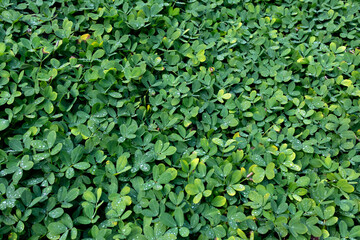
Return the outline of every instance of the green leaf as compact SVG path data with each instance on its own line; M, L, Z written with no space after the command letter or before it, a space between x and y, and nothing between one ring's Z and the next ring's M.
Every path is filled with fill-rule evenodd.
M161 174L157 182L160 184L164 184L168 183L176 178L177 174L177 170L173 168L168 168L165 172Z
M213 137L212 142L216 144L216 145L223 146L224 144L223 140L222 140L218 138L214 138Z
M184 227L181 227L179 230L179 232L180 236L184 237L188 237L190 232L188 228Z
M325 223L326 226L330 226L334 225L338 222L338 218L336 217L332 217L328 219Z
M48 158L49 156L50 158L50 154L48 153L41 153L33 155L33 159L35 163L40 162L40 161Z
M78 128L80 132L84 137L89 138L91 135L91 133L87 126L83 125L85 124L80 124L78 127Z
M260 107L256 108L255 112L253 112L253 119L256 121L263 121L266 116L266 112L263 107Z
M340 235L343 237L347 236L348 234L349 236L348 228L346 222L343 220L341 220L339 224ZM359 230L359 235L360 233L360 228Z
M311 225L309 226L308 227L308 228L312 236L316 237L320 237L322 234L322 232L320 228L316 226L312 225Z
M360 162L360 155L356 155L358 156L354 156L351 160L355 162Z
M98 49L93 55L91 61L95 61L93 60L98 59L104 56L105 52L104 50L100 49Z
M226 203L226 198L222 196L216 196L211 202L212 205L216 207L221 207L225 205Z
M140 67L136 67L132 70L131 75L132 78L137 78L142 75L142 69Z
M308 145L303 145L303 149L305 153L314 153L314 148L312 146Z
M46 150L47 148L47 147L44 141L38 140L32 140L31 142L31 146L37 150L42 151Z
M116 171L118 172L122 172L124 171L126 166L128 163L127 158L123 155L124 156L120 156L117 160L116 165Z
M166 226L173 228L177 226L177 225L174 219L170 214L165 212L160 215L160 222Z
M264 167L266 166L266 163L261 155L255 154L254 154L250 156L250 160L256 164L256 165Z
M89 163L85 162L80 162L75 164L74 163L73 167L80 170L85 170L91 167L91 165Z
M297 219L294 218L290 220L289 225L290 230L291 230L295 237L299 236L296 234L305 234L308 230L306 226Z
M64 212L65 211L61 208L57 208L49 212L49 216L52 218L57 218L61 217L61 216Z
M54 144L56 140L56 132L54 131L50 131L47 136L47 143L49 148L53 148L52 147Z
M354 191L354 187L347 182L348 181L344 179L340 179L337 183L337 187L338 187L342 190L347 193L352 193Z
M245 111L251 107L251 102L246 100L244 101L242 101L241 104L241 110L244 111Z
M10 140L9 143L9 145L13 150L18 151L22 151L23 149L23 148L22 144L20 140Z
M278 205L276 213L279 214L283 213L288 210L288 204L283 202L284 203L281 203Z
M349 237L354 238L360 237L360 226L355 226L350 230Z
M274 168L275 170L275 165L272 161L271 163L269 163L266 167L265 173L267 178L270 180L274 178L275 177L275 173Z
M203 196L203 194L202 193L198 193L198 195L197 193L193 200L194 203L197 204L200 202Z
M46 235L46 234L48 231L45 226L42 225L38 223L34 223L31 228L32 231L34 231L34 234L37 235L41 236L42 235Z
M51 155L55 155L59 153L61 150L63 146L62 143L58 143L51 151L50 153Z
M72 188L67 194L64 200L64 201L68 202L72 202L74 200L78 197L79 193L80 192L78 188Z
M327 219L328 219L334 215L335 211L335 207L331 206L327 207L324 211L324 218Z
M259 38L255 38L254 43L254 45L260 46L260 45L264 44L266 39L264 38L266 37L257 37Z
M200 192L199 191L199 190L195 184L187 184L185 188L185 191L190 195L194 195Z
M8 120L2 119L0 119L0 131L4 130L9 127L10 124Z
M48 225L48 229L51 234L55 235L59 235L67 231L68 230L66 226L63 223L59 222L53 222Z
M83 147L80 145L78 146L74 149L71 152L71 159L73 163L75 163L79 161L82 157L84 153L85 152Z
M163 146L163 142L161 140L157 140L157 142L155 144L154 149L155 153L161 153Z
M217 238L224 238L226 236L226 232L225 228L221 225L217 225L214 229L214 232Z
M335 52L336 53L341 53L345 51L346 49L346 47L344 46L340 46L340 48L339 46Z
M336 51L336 43L332 42L331 41L329 48L330 46L330 50L334 52Z
M266 174L264 169L260 167L256 166L253 170L254 174L253 179L254 183L258 183L262 182L265 176L265 174Z
M94 194L95 193L93 193L90 191L85 191L83 194L83 198L87 201L92 203L96 203L96 198Z
M174 216L178 226L183 226L184 224L185 218L184 220L184 215L183 210L179 207L177 207L174 212Z
M237 170L233 171L233 172L231 176L231 179L230 184L234 184L238 182L239 182L242 177L242 174L240 170Z
M16 170L12 177L13 183L14 184L18 184L18 183L22 177L23 175L23 169L20 168Z
M176 152L177 148L176 150L176 147L172 146L171 145L168 149L163 152L163 154L167 156L172 155Z
M275 77L275 80L278 82L287 82L291 79L292 73L291 71L280 71L280 73L279 71Z
M307 187L310 183L310 178L306 176L302 176L304 177L300 177L296 182L299 187Z

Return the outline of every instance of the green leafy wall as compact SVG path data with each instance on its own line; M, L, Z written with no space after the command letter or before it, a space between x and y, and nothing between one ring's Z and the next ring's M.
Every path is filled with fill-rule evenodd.
M331 239L360 239L360 71L360 2L355 0L286 0L282 1L198 0L165 1L161 0L34 0L1 0L0 5L0 239L93 239L160 240L183 239L215 240L264 239Z

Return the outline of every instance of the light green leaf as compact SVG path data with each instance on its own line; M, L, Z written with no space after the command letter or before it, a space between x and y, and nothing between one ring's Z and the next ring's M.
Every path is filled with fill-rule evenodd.
M190 195L194 195L200 192L199 191L199 190L195 184L187 184L185 188L185 191Z
M258 183L262 182L265 176L265 170L263 168L256 166L256 168L255 166L253 170L254 174L253 179L254 183Z
M226 203L226 198L222 196L216 196L211 202L212 205L216 207L221 207L225 205Z
M274 178L275 177L275 173L274 168L275 170L275 165L272 161L271 163L269 163L266 167L265 173L267 178L270 180Z
M9 124L10 124L8 120L4 119L0 119L0 131L1 131L7 128L8 126L9 128Z
M92 203L96 203L96 199L95 194L90 191L85 191L83 195L83 198L87 201Z

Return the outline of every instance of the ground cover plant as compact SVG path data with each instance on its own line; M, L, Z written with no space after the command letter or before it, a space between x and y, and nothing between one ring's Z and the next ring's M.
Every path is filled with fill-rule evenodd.
M183 239L215 240L264 239L360 239L360 70L360 2L355 0L286 0L282 1L238 0L183 0L175 1L153 0L35 0L0 0L0 239L94 239L160 240Z

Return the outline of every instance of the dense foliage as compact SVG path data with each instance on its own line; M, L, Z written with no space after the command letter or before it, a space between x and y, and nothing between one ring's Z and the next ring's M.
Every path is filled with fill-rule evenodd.
M360 1L318 0L251 1L247 0L184 0L176 1L154 0L39 0L33 1L1 0L0 8L0 239L119 239L136 240L207 239L360 239L360 48Z

